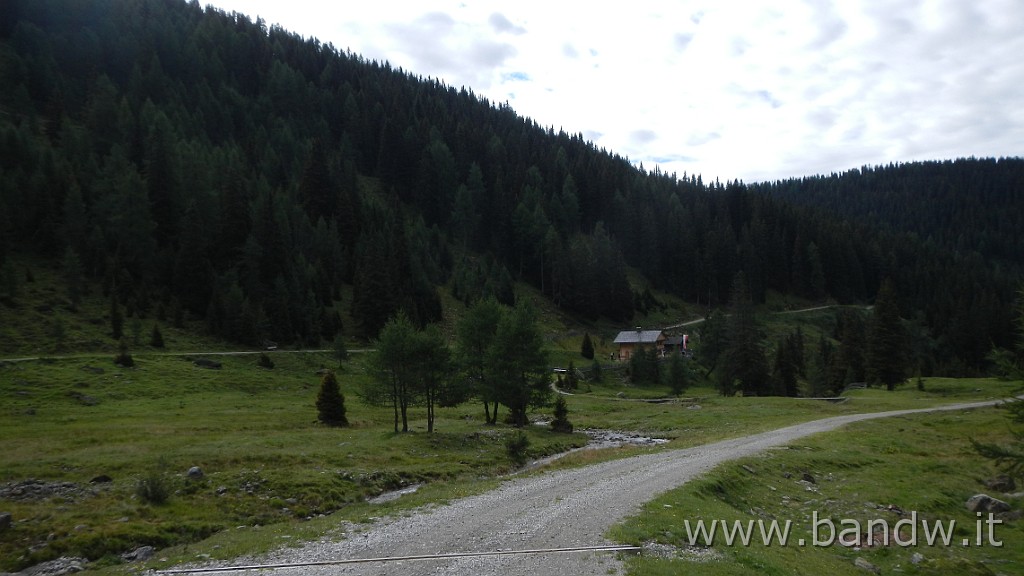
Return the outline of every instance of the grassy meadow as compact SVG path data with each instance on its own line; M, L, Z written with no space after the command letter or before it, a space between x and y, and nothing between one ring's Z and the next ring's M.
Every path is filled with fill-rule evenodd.
M977 516L964 508L966 499L983 492L1008 501L1018 511L1023 503L1021 495L1009 496L988 490L982 482L996 474L990 463L976 455L968 440L996 441L1008 437L1003 411L990 408L896 417L853 424L837 431L816 435L779 449L724 464L704 476L649 503L639 515L612 529L615 541L647 545L658 553L645 554L627 561L630 576L694 573L709 575L853 575L869 573L854 564L858 558L879 568L882 574L1024 574L1024 521L1008 520L992 529L1001 546L990 545L987 525L982 525L982 547L976 546ZM856 548L837 544L816 546L813 541L828 542L833 534L826 523L814 530L814 517L831 521L836 536L855 524L842 524L844 519L856 520L865 534L869 521L884 520L892 529L901 518L917 519L917 545ZM712 547L700 536L694 546L689 542L699 520L728 522L771 521L792 522L788 546L780 545L777 537L766 547L757 527L749 547L736 540L729 546L720 530ZM937 539L929 546L922 522L956 524L948 547ZM907 545L914 534L904 524L900 539Z
M274 370L259 368L253 355L215 357L224 366L218 370L195 367L188 357L138 353L134 369L115 366L110 355L0 363L0 433L4 446L0 470L0 486L31 480L72 483L74 491L35 501L0 497L0 511L11 512L15 527L0 534L0 570L16 570L60 555L87 556L99 566L119 564L119 554L144 545L173 548L161 554L170 561L191 559L198 553L229 557L281 544L280 536L313 537L344 520L355 522L406 507L478 491L516 469L504 449L512 427L483 425L482 407L475 403L438 410L435 434L426 434L423 410L411 409L411 434L394 434L391 409L363 405L354 392L367 377L364 354L356 354L338 371L351 428L328 428L317 423L315 405L320 368L338 366L327 354L273 352ZM907 388L890 394L877 390L858 391L843 404L773 398L722 398L708 388L695 388L683 399L648 401L666 394L664 389L636 389L610 375L605 384L589 384L569 399L570 417L578 429L586 427L636 431L671 439L670 447L688 446L835 414L927 405L1006 395L1011 387L995 381L929 380L924 393ZM585 444L585 434L554 434L541 425L528 428L531 458L554 454ZM368 504L366 498L415 484L426 485L419 493L387 504ZM150 503L138 495L139 485L148 481L169 492L165 504ZM595 456L579 453L553 465L566 466L591 462ZM191 466L200 466L206 475L196 481L185 476ZM642 449L618 449L598 458L628 455ZM254 529L278 536L253 539ZM113 482L91 484L100 475L110 476ZM551 417L542 411L532 415L536 420Z
M100 572L123 573L120 555L147 544L161 550L147 566L156 568L202 556L231 558L330 534L375 517L484 490L517 471L504 444L517 431L505 425L484 426L482 406L475 402L437 410L436 433L427 434L424 409L411 408L411 434L394 434L392 410L363 404L355 392L368 378L365 353L354 353L342 367L327 353L280 351L268 353L276 367L260 368L255 354L208 357L223 364L219 371L194 366L195 350L232 350L232 345L207 338L197 321L159 322L166 348L147 346L155 317L127 318L125 331L136 365L127 369L113 365L117 345L109 336L108 302L94 285L76 310L69 307L56 270L32 268L33 281L21 284L18 299L0 306L0 513L11 513L12 527L0 532L0 571L14 571L58 556L85 556ZM605 369L602 383L585 383L568 399L569 419L577 427L632 431L672 440L661 448L624 448L576 452L543 467L575 466L650 450L687 447L828 416L1006 397L1014 386L993 380L926 379L924 392L909 385L890 393L875 389L852 391L844 403L772 398L721 397L711 387L694 386L681 398L669 398L666 387L633 387L617 372ZM617 327L605 324L577 325L534 292L524 288L524 295L534 300L553 366L591 367L579 354L583 333L591 333L599 359L608 357ZM352 426L331 429L317 423L315 404L321 368L336 368ZM554 434L542 425L527 428L531 459L560 453L587 443L585 434ZM771 316L772 322L799 322L809 336L830 330L831 312ZM686 305L665 297L668 306L637 322L647 326L693 319ZM462 307L445 296L445 332L451 335ZM372 504L367 498L415 485L421 489L396 500ZM977 426L994 434L1007 431L995 415ZM847 452L818 454L845 471ZM59 490L30 497L14 495L42 486ZM185 473L195 465L205 472L201 479L189 479ZM954 427L949 432L961 441L973 431ZM549 408L531 413L533 420L551 419ZM166 494L162 504L143 495ZM28 362L3 360L38 356ZM103 475L112 481L91 483Z

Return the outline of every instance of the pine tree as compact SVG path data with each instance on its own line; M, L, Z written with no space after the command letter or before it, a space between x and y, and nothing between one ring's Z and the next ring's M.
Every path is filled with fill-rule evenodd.
M589 335L589 333L585 333L583 339L581 346L581 356L585 358L590 360L594 359L595 351L593 344Z
M889 391L894 390L895 386L905 381L908 376L907 341L896 300L895 286L891 280L887 280L882 283L875 301L869 333L867 356L867 374L870 384L884 384Z
M158 324L154 323L150 338L150 346L156 348L164 348L165 344L163 337Z
M728 343L724 358L725 362L719 374L719 389L725 395L733 394L738 383L744 395L766 395L769 391L769 372L763 344L763 335L758 323L743 273L738 272L733 283L731 313L727 320L727 335Z
M551 424L551 428L554 432L565 433L572 433L574 427L568 419L568 410L567 403L564 396L559 395L556 401L554 409L554 419Z
M316 402L319 421L329 426L336 426L341 427L348 426L344 397L341 392L336 378L333 372L328 371L323 376Z
M688 363L681 353L673 353L670 361L668 378L671 391L674 396L680 396L690 384L691 378Z
M111 291L110 312L110 320L112 337L117 340L121 339L123 335L124 316L122 312L116 296L116 291Z

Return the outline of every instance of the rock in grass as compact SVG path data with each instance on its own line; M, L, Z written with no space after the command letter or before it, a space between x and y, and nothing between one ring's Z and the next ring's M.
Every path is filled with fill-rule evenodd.
M855 566L864 570L877 574L881 574L881 569L865 559L859 556L854 562Z
M11 528L12 524L12 517L11 513L5 512L0 512L0 532L6 531Z
M988 512L997 513L1006 512L1010 510L1009 504L1003 501L991 497L986 494L977 494L968 499L965 505L970 512Z
M125 553L120 557L127 562L143 562L149 560L155 553L155 548L151 546L142 546L130 552Z
M193 479L201 479L204 477L204 473L202 469L198 466L192 466L187 472L188 478Z

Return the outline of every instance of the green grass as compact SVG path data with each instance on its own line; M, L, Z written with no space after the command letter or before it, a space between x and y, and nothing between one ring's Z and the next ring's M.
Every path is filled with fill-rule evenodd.
M130 342L137 368L123 370L112 363L117 344L110 337L107 303L95 285L76 312L68 308L56 271L33 267L34 282L22 284L16 302L0 304L0 357L43 356L43 360L0 364L0 484L35 479L73 483L83 489L74 495L31 502L0 498L0 511L12 513L14 528L0 533L0 570L14 570L61 555L83 555L115 572L119 554L147 544L162 549L152 568L194 559L197 553L227 559L333 533L338 526L484 490L514 469L505 451L505 439L515 431L507 426L486 427L478 403L437 410L436 433L426 434L423 410L412 408L411 434L393 434L391 410L363 405L354 392L367 378L364 355L355 354L338 375L352 427L329 429L316 423L317 370L336 363L325 354L274 352L275 370L257 368L257 355L219 357L223 370L196 369L188 359L167 353L232 349L232 345L203 336L200 324L188 320L181 329L160 322L167 348L159 351L146 346L154 318L143 319L139 345ZM635 387L608 370L601 385L586 385L567 401L575 428L611 428L673 439L669 447L691 446L831 415L915 407L1006 396L1014 387L992 380L927 380L925 393L908 386L891 393L878 390L856 391L844 405L776 398L722 398L711 387L695 386L680 399L667 399L667 387ZM618 325L574 322L529 288L521 289L535 301L553 365L590 366L578 353L584 331L592 334L599 359L608 356ZM556 435L541 427L528 429L533 459L584 444L584 435ZM576 466L645 451L648 447L575 453L551 466ZM164 484L171 492L165 505L147 504L135 492L143 478ZM416 482L425 485L419 492L385 504L367 504L366 497ZM462 306L443 293L447 332L450 337ZM669 308L651 317L666 321L683 314L687 305L668 299ZM192 466L200 466L207 474L199 481L185 479L185 472ZM58 346L51 329L59 317L66 334ZM827 323L826 312L803 317L819 327ZM89 485L89 480L102 474L114 478L111 484ZM534 418L550 418L543 409Z
M0 437L4 438L4 456L0 468L0 483L37 479L72 482L87 488L89 480L104 473L114 479L113 484L95 486L96 495L63 502L48 500L37 502L0 501L0 507L12 514L17 527L0 535L0 570L16 569L63 554L81 554L96 559L148 544L160 547L198 540L229 527L292 523L333 511L360 516L365 497L413 483L474 483L512 470L503 443L512 430L504 426L485 428L476 403L438 411L435 434L425 434L425 415L413 408L412 434L393 434L390 410L362 405L353 391L366 376L358 359L340 375L352 428L332 429L317 424L314 403L320 379L314 371L331 362L325 355L274 353L275 370L257 369L255 356L221 357L222 370L201 369L182 358L158 356L136 357L136 369L119 369L107 358L35 361L0 365ZM584 444L584 435L558 435L539 427L529 430L533 458ZM135 497L137 479L155 472L173 488L166 505L150 505ZM195 482L184 477L190 466L201 466L207 477Z
M94 490L96 495L36 502L0 501L3 510L12 513L16 528L0 534L0 570L14 570L60 555L82 555L114 565L118 554L146 544L161 547L190 544L190 549L169 557L190 560L200 540L219 534L198 548L216 556L280 544L280 540L250 537L254 525L277 535L295 527L297 539L318 529L308 525L322 514L333 513L332 521L360 519L481 489L513 469L503 445L512 428L483 426L481 407L474 403L438 410L435 434L426 434L423 410L412 408L412 434L393 434L391 410L362 405L353 391L368 378L359 354L339 374L352 428L332 429L317 424L314 404L319 382L316 370L334 362L326 355L276 352L274 371L256 367L256 356L218 357L222 370L199 369L185 358L138 354L134 370L115 367L110 356L43 360L0 365L0 437L5 438L0 484L34 478L70 482ZM906 388L893 393L871 390L858 392L850 402L838 405L778 398L722 398L709 389L694 389L689 400L658 403L635 401L640 397L663 397L667 391L659 387L640 389L613 382L569 398L570 419L576 426L633 430L673 439L672 446L689 446L830 415L1001 396L1011 387L994 381L928 381L926 393ZM584 435L555 435L541 426L528 429L533 459L584 444ZM150 505L134 495L138 479L156 475L172 489L167 504ZM427 483L423 492L387 505L367 505L365 497L414 483ZM578 465L599 458L631 454L636 450L617 450L601 456L578 456L558 465ZM207 475L200 481L187 480L184 472L199 465ZM89 480L103 473L115 479L112 484L89 487Z
M783 448L720 466L701 478L650 502L639 515L612 529L612 536L616 541L633 544L658 543L670 552L659 558L650 553L628 561L629 574L639 576L696 572L709 575L798 574L865 574L853 563L859 556L881 568L883 574L1024 574L1024 521L1010 521L995 527L995 536L1004 546L963 547L963 538L975 539L976 516L965 509L964 502L975 493L988 491L981 482L995 473L990 464L974 452L967 438L993 441L1007 438L1004 412L989 408L969 411L898 417L854 424L838 431L817 435ZM853 525L839 524L844 519L856 520L866 527L869 520L886 520L890 526L915 511L918 515L919 547L890 546L859 551L841 546L813 546L812 514L832 520L840 531ZM720 538L711 549L690 547L684 521L791 520L792 534L789 546L763 546L757 531L752 546L726 545ZM952 546L926 546L920 528L920 520L957 522ZM994 494L1021 508L1021 498ZM819 539L828 539L829 531L823 524L817 533ZM904 517L887 510L890 504L904 510ZM916 565L910 561L916 552L926 560ZM805 471L815 478L814 485L802 480ZM798 537L807 540L803 547L793 544Z

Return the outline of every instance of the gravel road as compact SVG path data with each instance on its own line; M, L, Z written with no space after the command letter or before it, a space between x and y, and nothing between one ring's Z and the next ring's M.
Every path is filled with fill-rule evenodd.
M687 449L660 452L573 469L513 479L493 491L418 511L404 517L383 519L350 532L344 540L311 542L300 548L283 549L259 559L257 563L291 563L335 561L345 559L584 547L613 544L603 537L609 527L638 512L641 505L664 492L681 485L720 464L856 421L940 410L953 410L991 406L995 402L979 402L919 410L906 410L835 417L800 424L768 432ZM512 575L560 574L624 574L623 563L613 554L604 551L484 556L437 560L411 560L313 567L280 568L273 573L283 576L343 574L431 575L435 574Z

